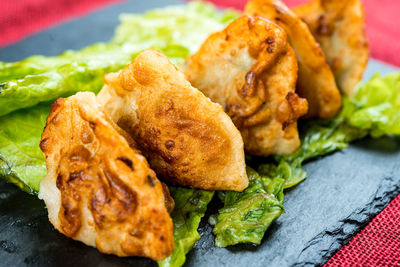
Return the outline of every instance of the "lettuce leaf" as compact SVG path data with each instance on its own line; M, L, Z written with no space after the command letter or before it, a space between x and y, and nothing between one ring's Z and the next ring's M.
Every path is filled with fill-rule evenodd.
M97 43L89 46L78 51L68 50L55 57L49 57L38 55L31 56L23 60L15 62L0 62L0 82L4 82L23 78L28 75L40 74L49 71L53 70L63 65L72 63L73 62L79 62L82 58L85 62L89 62L107 59L108 56L119 56L120 52L114 51L119 47L104 43ZM115 55L111 54L115 53Z
M223 28L228 22L237 17L238 13L231 11L219 12L213 5L200 2L193 2L186 5L157 9L141 15L125 14L121 15L122 22L117 28L113 40L109 43L101 43L92 45L79 51L67 51L56 57L33 56L21 61L12 63L0 62L0 116L22 108L30 107L42 102L53 100L58 97L72 95L79 91L87 91L98 92L103 84L103 74L116 71L127 65L142 49L153 48L160 50L170 58L174 63L178 64L197 49L208 35Z
M0 178L15 184L23 190L29 193L33 194L38 192L41 179L46 175L46 170L45 161L39 146L42 132L46 122L46 119L50 109L50 103L44 103L32 108L19 110L0 118Z
M366 130L373 137L377 137L388 134L393 135L400 135L400 73L394 73L382 77L378 74L372 77L370 81L359 86L355 96L351 100L355 107L355 112L348 115L348 120L350 125L356 128Z
M224 203L224 207L219 210L215 225L213 232L216 236L215 241L215 245L219 247L224 247L240 243L249 243L260 244L265 232L273 221L277 219L284 211L283 204L283 186L285 182L283 179L265 176L261 176L255 171L248 167L247 172L249 179L249 187L242 192L227 191L220 197Z
M91 91L96 92L100 90L103 84L103 75L109 72L117 71L126 64L129 60L128 58L120 64L107 66L101 62L75 62L63 65L54 70L35 75L28 75L21 79L5 82L0 84L0 116L21 108L26 108L41 102L53 100L61 96L68 96L74 94L79 91Z
M112 42L121 45L124 50L131 50L132 45L136 46L139 44L144 49L151 47L160 49L165 52L177 51L175 54L167 54L174 63L179 64L188 56L192 53L196 52L207 37L213 32L223 29L228 23L241 15L238 12L227 9L219 13L213 5L202 2L191 2L183 7L174 6L161 9L156 9L140 15L134 14L123 14L120 16L122 23L117 29Z
M171 195L175 201L175 207L171 215L174 223L174 234L175 248L172 255L168 258L162 261L158 261L158 265L161 267L178 267L183 265L186 259L186 255L200 238L200 236L197 230L201 219L204 215L206 211L208 203L210 202L214 194L214 191L208 191L185 188L177 187L170 187Z

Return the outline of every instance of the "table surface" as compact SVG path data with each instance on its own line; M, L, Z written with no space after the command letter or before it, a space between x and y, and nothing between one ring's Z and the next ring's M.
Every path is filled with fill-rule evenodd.
M188 256L187 265L204 266L242 266L249 263L253 266L290 266L321 265L373 217L383 209L400 191L400 139L382 138L377 140L367 139L353 144L347 149L308 163L304 166L308 173L308 178L301 184L286 192L284 205L286 212L269 229L261 245L257 247L240 245L224 249L214 247L211 229L207 222L207 217L202 220L200 230L202 237ZM1 266L69 266L73 265L100 266L123 266L131 264L143 266L155 265L150 260L135 258L119 258L114 256L101 254L94 249L65 237L53 229L47 218L47 214L43 202L32 196L25 194L12 185L0 181L0 259ZM67 49L78 49L95 42L109 40L118 21L118 14L122 12L142 12L149 9L183 2L172 0L131 1L114 5L84 17L58 26L32 36L17 44L0 49L0 60L7 61L18 60L33 54L55 55ZM371 59L364 78L370 77L376 72L386 73L394 71L393 67ZM210 203L209 215L216 212L217 202Z

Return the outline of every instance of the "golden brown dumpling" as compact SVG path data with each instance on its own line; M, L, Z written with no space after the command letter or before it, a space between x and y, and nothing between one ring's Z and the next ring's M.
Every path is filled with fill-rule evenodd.
M199 91L191 86L182 73L170 62L166 56L155 50L144 50L131 63L120 72L106 75L105 80L105 85L98 96L99 101L109 113L113 121L130 134L149 161L150 165L159 176L173 183L181 185L210 190L228 190L243 191L248 185L248 180L245 169L243 142L242 138L229 117L218 104L213 103Z
M290 44L293 48L297 57L299 68L297 87L297 91L300 96L306 98L309 104L308 117L330 118L336 115L341 106L341 98L340 93L336 85L333 74L320 47L312 35L306 24L288 8L285 4L278 0L254 0L247 3L245 10L245 14L261 16L276 23L286 31Z
M242 134L246 150L249 154L264 156L272 154L288 154L294 152L300 145L297 127L297 119L307 112L307 102L295 93L295 87L298 69L295 55L288 43L286 33L278 26L260 17L243 16L237 19L227 26L223 31L212 34L203 44L197 53L188 58L182 67L187 78L193 85L214 101L222 105Z
M153 171L149 167L147 161L138 151L130 147L128 143L107 118L99 106L94 93L80 93L65 99L60 98L52 106L40 145L46 159L47 175L41 183L39 197L45 201L51 222L57 230L67 236L97 248L100 252L122 256L141 256L159 260L166 259L172 252L174 247L173 234L173 224L166 207L166 201L170 207L168 190L164 190Z
M332 0L315 0L311 2L293 9L294 12L305 21L310 28L314 36L320 44L323 51L333 71L337 83L342 92L349 96L352 95L357 84L361 80L368 61L369 53L367 38L364 29L364 12L361 0L348 0L344 1Z

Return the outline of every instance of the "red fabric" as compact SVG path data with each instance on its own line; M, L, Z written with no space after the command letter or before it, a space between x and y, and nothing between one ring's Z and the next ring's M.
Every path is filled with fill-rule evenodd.
M325 267L338 266L400 266L400 194L355 237L329 260ZM0 46L14 42L31 34L67 19L84 14L112 2L117 2L122 0L4 0L0 0ZM400 66L400 40L398 41L400 34L400 0L364 0L366 12L366 29L370 44L372 57ZM242 9L247 0L208 0L220 6ZM305 0L283 0L290 6L296 5L305 2Z
M353 266L357 267L372 266L400 266L400 194L358 234L346 245L339 250L323 267L346 266Z
M397 66L400 66L400 0L363 0L365 8L366 18L366 32L369 40L372 57ZM233 7L237 9L242 10L247 0L208 0L222 7ZM282 0L289 6L295 6L309 1L311 0ZM339 1L347 1L345 0L336 0Z
M113 2L123 1L121 0L17 0L1 0L0 21L0 46L12 43L38 31L70 18L83 15L92 10ZM400 36L400 4L399 0L364 0L366 12L367 35L370 41L372 58L373 57L400 67L400 42L397 40ZM242 9L247 0L208 0L220 6ZM283 0L290 6L297 5L305 2L308 0Z
M123 0L17 0L0 0L0 46L12 43L38 31L75 16L79 16L109 3L121 1ZM370 41L371 53L373 57L400 67L400 41L396 40L400 37L400 0L363 0L366 8L366 28L368 37ZM207 0L221 6L242 9L247 0ZM306 2L308 0L283 0L290 6Z
M6 45L18 41L23 38L68 19L86 14L90 11L97 9L109 3L121 1L122 0L0 0L0 46Z

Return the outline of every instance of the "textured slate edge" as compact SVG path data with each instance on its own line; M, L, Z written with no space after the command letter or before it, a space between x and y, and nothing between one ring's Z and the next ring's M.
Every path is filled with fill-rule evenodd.
M360 231L400 193L400 185L395 182L393 178L396 175L393 170L390 175L385 177L383 181L380 185L375 194L364 208L358 209L341 221L336 225L329 228L317 235L309 241L298 257L298 262L297 262L291 266L321 266L327 262L331 256L350 241L352 237Z

